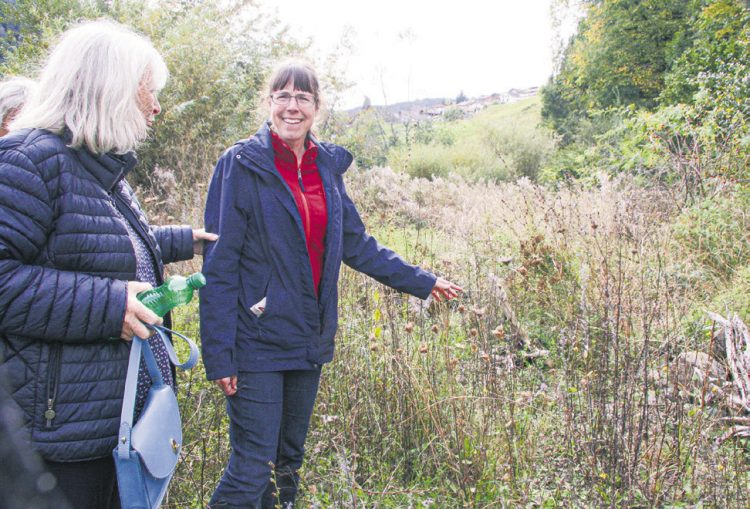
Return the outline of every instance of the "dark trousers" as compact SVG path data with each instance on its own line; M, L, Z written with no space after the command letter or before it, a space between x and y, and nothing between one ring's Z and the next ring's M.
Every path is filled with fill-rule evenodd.
M320 369L261 373L239 373L238 378L238 389L235 395L227 398L227 410L230 421L230 444L232 449L228 465L210 502L211 509L273 509L278 505L285 509L293 507L299 478L297 472L303 461L305 440L319 384Z
M45 465L49 472L55 476L59 489L67 499L73 509L121 509L117 488L115 467L113 457L105 458L87 461L66 463L45 461Z

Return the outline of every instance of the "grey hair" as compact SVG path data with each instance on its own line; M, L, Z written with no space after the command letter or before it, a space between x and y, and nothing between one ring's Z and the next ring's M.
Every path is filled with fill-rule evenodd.
M19 110L29 99L37 87L37 83L32 80L24 77L12 77L0 83L0 121L5 121L7 115L13 110Z
M40 74L38 91L11 124L12 129L29 127L45 129L60 135L67 129L71 137L70 146L76 148L84 146L94 153L124 153L135 149L148 135L148 126L137 99L139 85L145 80L151 80L146 84L156 91L164 87L169 74L164 60L147 38L118 23L100 20L84 23L66 31L51 52Z

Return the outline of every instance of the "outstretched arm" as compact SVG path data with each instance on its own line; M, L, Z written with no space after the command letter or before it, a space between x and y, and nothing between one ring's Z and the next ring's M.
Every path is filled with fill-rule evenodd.
M354 269L367 274L380 282L398 290L403 291L424 299L431 294L438 300L455 298L462 291L461 287L405 261L394 252L378 243L373 237L369 235L353 202L348 196L342 179L338 183L342 198L343 216L343 261Z

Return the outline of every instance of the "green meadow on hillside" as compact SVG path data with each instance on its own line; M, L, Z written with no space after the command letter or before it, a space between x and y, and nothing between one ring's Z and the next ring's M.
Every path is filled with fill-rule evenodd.
M391 167L404 170L412 176L423 177L445 176L454 173L472 180L507 181L522 177L535 178L554 147L553 136L548 130L540 126L541 105L538 96L513 103L492 105L465 119L433 121L426 129L426 134L392 148L388 154L388 162Z

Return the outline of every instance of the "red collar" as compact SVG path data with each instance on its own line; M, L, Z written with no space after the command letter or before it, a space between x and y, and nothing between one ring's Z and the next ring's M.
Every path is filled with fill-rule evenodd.
M271 140L275 155L279 161L297 166L298 162L295 154L289 146L275 131L271 130ZM317 158L318 148L309 136L305 141L305 151L303 155L302 162L313 161Z

